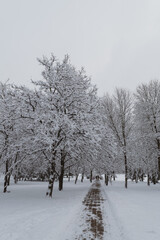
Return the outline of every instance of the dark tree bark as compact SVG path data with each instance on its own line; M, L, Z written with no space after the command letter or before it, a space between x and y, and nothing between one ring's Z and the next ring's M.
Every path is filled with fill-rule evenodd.
M124 157L125 169L125 188L129 187L128 186L127 179L128 181L128 175L127 177L128 173L128 169L127 162L127 158L126 153L124 153Z
M59 191L63 190L63 184L64 170L64 162L62 163L61 161L61 172L59 178Z
M150 186L150 177L148 173L147 178L147 185Z
M115 172L113 170L113 179L115 182Z
M11 175L12 174L8 173L7 182L8 187L10 184L10 179Z
M79 174L77 172L75 180L75 185L77 183L78 177Z
M52 197L53 189L54 180L54 176L51 174L50 176L48 188L49 190L49 197L53 198Z
M16 165L18 158L18 151L16 154L14 164L15 162L14 175L14 183L17 184L18 180L18 176L17 163Z
M5 166L5 172L4 183L4 187L3 191L4 193L7 192L8 180L8 161L7 159Z
M70 182L70 167L69 165L69 169L68 178L68 182Z
M108 179L108 174L105 174L105 183L108 187L108 183L109 177Z
M92 169L90 172L90 181L92 184L92 177L93 179L92 173Z
M55 178L55 162L53 161L51 165L51 170L49 179L48 190L46 193L46 195L50 195L48 196L52 198L53 190L53 189Z
M17 184L18 180L17 174L15 174L14 177L14 183Z
M160 156L158 156L158 180L160 180ZM160 154L160 139L157 139L157 142L159 154Z
M59 191L63 190L63 184L64 170L65 161L66 153L63 151L61 151L61 167L59 179Z
M81 182L83 182L84 178L84 172L82 173Z

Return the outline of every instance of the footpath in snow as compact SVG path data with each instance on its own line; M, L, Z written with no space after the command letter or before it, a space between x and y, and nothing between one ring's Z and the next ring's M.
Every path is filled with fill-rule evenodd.
M90 189L85 197L83 201L83 210L82 212L80 221L81 223L80 228L81 226L81 234L78 236L73 239L79 240L95 239L97 239L102 240L104 236L104 232L103 213L103 202L104 200L101 193L101 184L99 180L96 180L92 185Z

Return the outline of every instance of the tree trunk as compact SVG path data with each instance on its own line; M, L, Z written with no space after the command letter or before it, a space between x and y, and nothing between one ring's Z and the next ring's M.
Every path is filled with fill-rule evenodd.
M64 173L61 172L60 176L59 177L59 191L62 191L63 189L63 179Z
M105 174L105 183L108 187L108 174Z
M5 166L6 167L5 172L4 183L4 187L3 192L6 193L7 192L8 180L8 161L7 159Z
M160 180L160 139L157 139L158 151L159 151L158 162L158 180Z
M153 173L152 176L152 183L155 184L157 183L157 179L155 175L155 173Z
M15 163L14 174L14 183L17 184L18 180L18 179L17 175L18 177L17 163L16 165L18 158L18 153L17 151L16 155L14 163Z
M70 182L70 175L68 175L68 182Z
M70 167L69 165L69 169L68 178L68 182L70 182Z
M92 184L92 176L93 178L92 173L92 169L90 172L90 181Z
M62 191L63 189L63 184L64 170L64 165L62 166L61 164L61 172L59 178L59 191Z
M15 173L14 179L14 183L17 184L18 180L17 175Z
M83 182L84 178L84 171L82 174L81 182Z
M9 187L10 183L10 180L11 174L9 172L7 179L7 184Z
M78 175L80 174L76 174L75 183L76 184L78 179Z
M150 186L150 177L148 173L147 178L147 185Z
M158 157L158 180L160 180L160 157ZM159 149L159 151L160 151L160 150Z
M135 176L135 182L138 183L138 171L136 171Z
M46 195L50 195L48 196L52 198L53 190L53 189L55 178L55 162L53 161L51 165L51 170L49 179L48 190L46 193Z
M115 182L115 172L113 170L113 179Z
M142 183L144 180L144 174L142 172L141 179Z
M49 189L49 197L53 198L52 197L53 191L54 179L54 175L51 174L50 177L48 189Z
M64 168L65 156L66 156L64 152L65 151L61 151L61 170L59 178L59 191L62 191L63 189L63 182L64 172Z
M127 188L127 184L128 176L127 177L128 172L127 161L127 157L125 152L124 156L125 164L125 188Z

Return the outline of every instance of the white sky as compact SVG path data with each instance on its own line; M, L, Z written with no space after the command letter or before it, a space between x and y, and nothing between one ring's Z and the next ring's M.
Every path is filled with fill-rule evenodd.
M57 58L61 60L65 54L69 54L71 59L72 64L79 68L83 65L88 75L92 77L92 82L97 85L99 95L103 95L106 92L113 92L115 87L123 87L134 91L138 84L149 81L152 79L160 79L160 0L0 0L0 81L4 82L9 78L11 82L31 87L30 79L37 80L41 78L41 68L35 58L45 55L49 57L52 51Z

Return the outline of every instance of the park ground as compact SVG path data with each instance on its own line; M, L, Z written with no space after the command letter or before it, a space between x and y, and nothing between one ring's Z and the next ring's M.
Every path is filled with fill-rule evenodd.
M53 197L52 199L45 196L47 186L47 182L27 182L21 181L16 185L12 183L8 188L9 192L4 194L2 191L2 183L0 186L0 240L26 240L30 239L35 240L87 240L92 239L103 240L135 240L139 239L152 240L159 240L160 232L160 226L159 222L160 216L159 206L160 200L160 184L148 186L144 181L137 184L134 182L129 182L128 189L124 188L123 176L118 175L116 181L108 184L110 186L105 186L103 180L91 183L86 179L82 184L79 180L75 186L73 179L69 183L66 178L64 182L64 191L58 192L58 183L55 183Z

